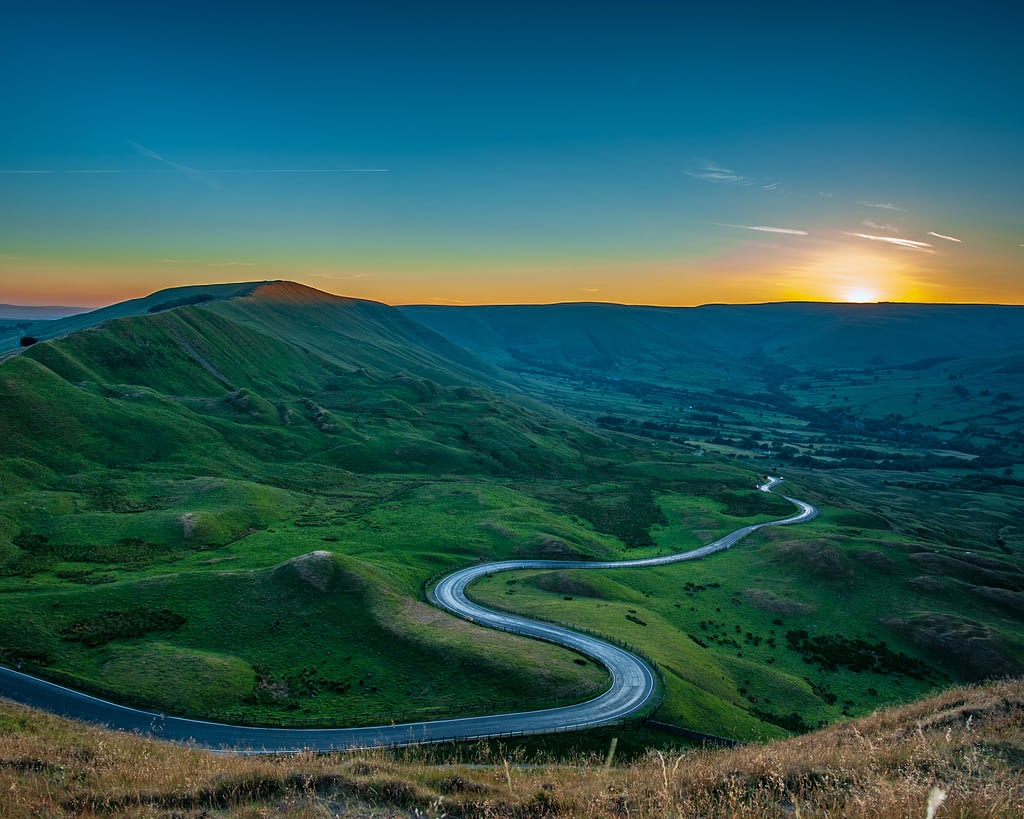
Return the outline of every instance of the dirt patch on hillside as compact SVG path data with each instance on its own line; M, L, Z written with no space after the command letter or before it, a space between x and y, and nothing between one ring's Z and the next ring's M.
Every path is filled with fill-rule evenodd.
M347 575L349 580L356 581L361 587L362 581L355 573L339 571L332 552L324 550L318 550L291 559L279 565L275 570L275 575L279 577L291 576L321 592L326 592L331 585L336 583L340 575Z
M768 590L751 588L744 591L744 598L748 604L765 611L784 614L807 614L816 610L812 606L792 600L785 599Z

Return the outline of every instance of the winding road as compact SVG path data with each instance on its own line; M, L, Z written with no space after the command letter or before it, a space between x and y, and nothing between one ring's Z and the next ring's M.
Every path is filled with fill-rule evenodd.
M595 637L523 617L493 611L470 601L465 594L467 586L479 577L503 571L530 569L607 569L657 566L699 558L727 549L747 535L764 527L794 524L812 520L819 511L807 502L785 497L800 510L788 518L745 526L701 548L682 553L645 559L596 562L559 560L516 560L480 564L446 575L429 593L430 602L472 622L566 646L604 665L613 679L607 691L586 702L551 709L358 728L300 729L247 727L175 717L123 706L0 666L0 696L53 713L122 730L138 732L162 739L192 743L200 747L239 753L290 753L304 750L331 751L370 747L391 747L469 739L549 733L593 727L620 721L648 706L657 693L657 674L649 663L622 648ZM767 493L782 481L774 477L758 488Z

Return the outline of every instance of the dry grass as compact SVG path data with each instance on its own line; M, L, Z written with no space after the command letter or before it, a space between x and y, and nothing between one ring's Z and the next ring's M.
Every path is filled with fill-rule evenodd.
M520 766L481 751L483 767L445 761L444 749L410 754L378 752L345 755L260 758L219 755L105 731L0 703L0 817L245 817L541 817L1024 817L1024 681L1015 680L952 690L930 699L790 740L732 750L690 751L672 757L655 751L636 763L606 770L603 759L584 759L574 765Z

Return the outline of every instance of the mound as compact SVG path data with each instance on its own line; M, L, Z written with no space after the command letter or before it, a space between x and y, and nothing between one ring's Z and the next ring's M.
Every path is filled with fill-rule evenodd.
M273 574L276 579L294 579L321 592L326 592L338 579L343 573L350 582L360 581L355 574L340 571L332 552L324 550L318 550L291 559L275 568Z
M786 561L798 567L819 579L837 582L844 582L850 580L853 573L843 552L833 542L821 539L802 541L793 541L781 543L776 547L777 554Z
M813 611L812 607L800 602L785 599L766 589L749 588L744 591L744 598L748 604L765 611L783 614L805 614Z

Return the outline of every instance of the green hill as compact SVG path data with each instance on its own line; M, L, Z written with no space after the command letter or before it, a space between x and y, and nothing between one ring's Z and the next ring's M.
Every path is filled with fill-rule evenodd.
M522 398L510 400L498 371L386 305L335 297L298 285L278 282L214 289L215 299L202 289L164 292L132 305L102 313L96 324L23 349L0 363L0 569L0 659L31 665L116 697L180 711L253 721L377 721L518 700L541 702L596 692L604 683L604 672L563 650L502 635L477 635L419 602L422 584L441 569L462 562L556 544L567 553L613 554L617 543L534 496L530 481L589 480L590 469L627 461L627 452L553 411ZM311 555L321 555L344 581L304 582Z
M509 361L539 361L545 364L621 368L703 359L715 364L741 361L752 355L765 355L780 363L818 367L906 366L931 358L972 358L1024 349L1024 306L913 304L832 304L792 302L750 305L709 305L693 308L670 308L591 303L464 307L415 305L401 308L403 312L471 350Z

